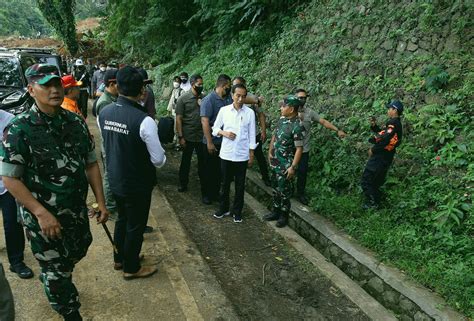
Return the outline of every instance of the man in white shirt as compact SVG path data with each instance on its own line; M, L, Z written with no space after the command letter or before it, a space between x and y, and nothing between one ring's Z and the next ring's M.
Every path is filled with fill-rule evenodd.
M246 176L247 166L251 166L254 158L254 151L257 146L256 142L255 125L255 115L252 109L244 105L244 101L247 95L247 90L244 85L240 84L232 87L232 95L233 103L223 107L219 110L217 117L212 128L212 134L215 136L223 136L220 152L222 177L223 181L220 202L220 208L214 215L215 218L222 218L232 213L234 218L234 222L238 223L242 222L242 212L244 201L245 180ZM233 179L235 183L235 192L234 203L231 211L229 211L229 200L230 184Z

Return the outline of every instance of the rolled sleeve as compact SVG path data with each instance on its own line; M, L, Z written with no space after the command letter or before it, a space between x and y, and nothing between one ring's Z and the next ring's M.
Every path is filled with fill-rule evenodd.
M22 165L8 163L4 162L0 162L0 176L4 176L18 178L22 177L24 172L24 166Z
M91 164L95 162L97 162L97 156L95 152L96 151L91 151L87 154L87 158L86 160L87 164Z
M222 113L223 108L219 111L213 126L212 129L212 135L217 137L219 136L218 134L221 129L222 129L223 125L223 111Z

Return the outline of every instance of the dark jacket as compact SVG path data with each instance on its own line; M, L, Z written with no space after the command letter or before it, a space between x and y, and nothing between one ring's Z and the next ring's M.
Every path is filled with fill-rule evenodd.
M104 143L107 166L107 171L111 192L120 196L125 196L145 193L150 191L156 183L156 175L155 168L150 159L150 155L145 144L140 136L140 126L147 115L139 104L122 96L119 96L116 103L110 104L102 109L99 116L99 123Z
M384 129L382 129L376 125L371 127L371 130L376 133L374 136L369 139L369 142L373 144L372 151L373 155L381 155L386 157L393 158L396 148L401 144L403 132L401 123L400 118L392 118L387 121Z

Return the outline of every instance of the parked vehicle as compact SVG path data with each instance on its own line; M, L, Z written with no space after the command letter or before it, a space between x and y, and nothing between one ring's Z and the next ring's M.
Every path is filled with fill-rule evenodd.
M56 65L61 74L63 74L61 57L53 53L53 51L48 49L26 48L0 48L0 108L14 114L18 114L27 111L32 105L34 101L30 96L27 90L27 81L24 75L26 69L30 66L37 63L46 63Z

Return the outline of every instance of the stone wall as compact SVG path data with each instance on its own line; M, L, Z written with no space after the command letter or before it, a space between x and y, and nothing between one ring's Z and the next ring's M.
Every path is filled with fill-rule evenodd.
M402 321L453 320L468 320L455 311L446 307L447 305L440 297L427 289L414 283L396 269L386 266L375 258L374 254L365 249L352 240L349 236L339 230L330 222L315 213L310 212L308 208L293 200L292 210L290 214L289 226L304 238L330 261L355 281L368 293L383 305L394 312ZM269 207L271 200L271 189L265 186L255 173L248 171L246 186L246 191L266 206Z

